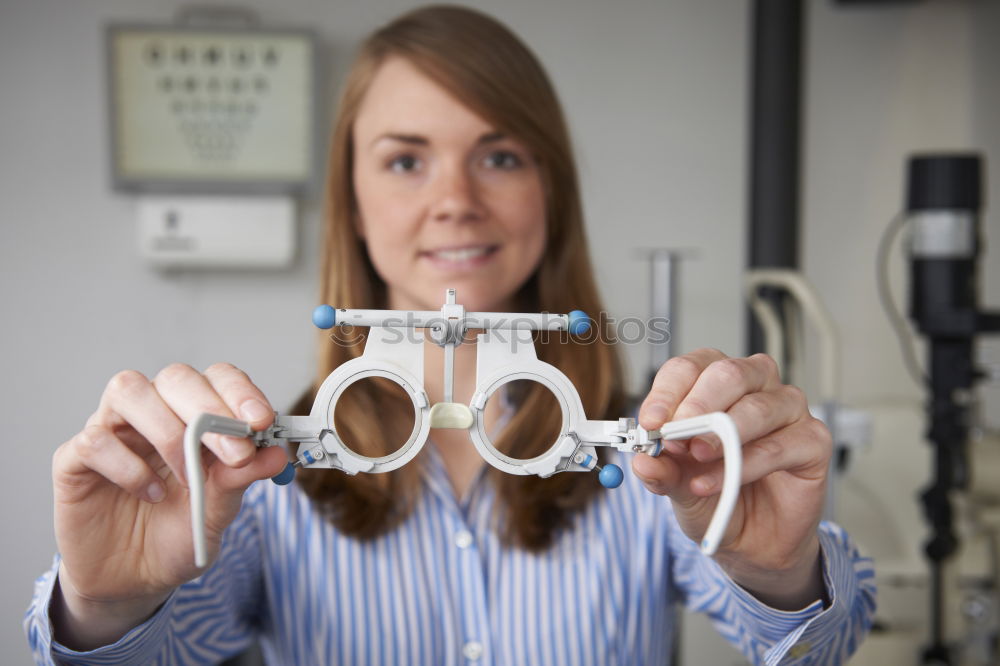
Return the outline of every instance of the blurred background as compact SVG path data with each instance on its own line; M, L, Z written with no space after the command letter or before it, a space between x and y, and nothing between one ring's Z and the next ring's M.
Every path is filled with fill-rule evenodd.
M113 174L112 90L106 28L110 24L171 26L185 4L172 0L0 0L0 398L5 426L6 481L0 485L0 525L6 546L0 581L0 638L7 664L31 661L20 624L36 578L48 567L54 552L50 468L52 451L82 427L115 371L132 367L150 376L174 360L200 367L226 360L246 370L278 409L287 409L311 380L316 338L308 316L316 302L321 200L317 186L269 188L287 234L276 236L287 256L260 259L285 265L226 267L209 257L194 267L157 255L141 225L162 212L157 200ZM878 625L852 664L918 663L930 631L928 566L922 551L928 532L917 495L933 476L932 449L926 441L925 390L907 373L898 339L879 303L875 275L878 240L904 205L907 158L916 153L969 151L983 156L985 207L979 223L985 250L978 269L981 306L1000 304L1000 223L990 201L1000 195L1000 3L992 0L930 0L892 3L809 0L790 4L801 9L800 114L796 262L840 332L839 405L859 418L830 512L876 562L879 585ZM748 257L754 35L756 2L727 0L497 0L470 3L510 25L540 56L561 95L578 152L590 241L602 294L611 317L648 317L651 312L650 265L643 249L683 249L672 322L673 354L708 345L734 355L748 353L748 317L743 283ZM966 664L994 663L998 618L995 571L997 520L988 489L1000 487L999 442L1000 386L994 377L969 393L975 492L954 492L955 528L963 544L946 569L945 628ZM309 28L316 43L315 122L305 135L322 165L334 100L354 49L363 36L416 3L396 1L247 0L213 5L251 10L259 28ZM700 617L684 617L683 664L738 664L743 660ZM807 325L799 380L812 395L823 391L817 341ZM906 251L898 244L887 261L893 297L905 312L910 281ZM626 347L635 393L648 386L650 349L638 344ZM976 364L1000 366L1000 340L983 335L974 347ZM236 203L265 203L244 192L229 192ZM920 363L924 363L922 338L915 337Z

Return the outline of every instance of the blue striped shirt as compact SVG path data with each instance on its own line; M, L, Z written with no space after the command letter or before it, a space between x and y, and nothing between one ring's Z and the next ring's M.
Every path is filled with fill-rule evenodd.
M429 444L421 454L426 469L421 494L406 522L375 540L361 541L341 535L296 484L280 488L269 482L255 483L245 495L241 512L225 533L218 559L201 577L178 588L156 614L115 643L89 652L73 652L53 641L48 610L59 560L39 579L24 624L37 663L104 664L209 664L241 651L257 638L269 664L535 665L662 664L670 663L676 601L709 614L722 634L754 664L836 664L845 661L868 630L876 606L872 561L860 556L841 527L823 522L820 534L829 607L818 601L796 613L771 609L737 585L678 528L668 499L648 492L628 471L623 485L596 498L544 554L533 554L502 544L496 530L496 495L484 475L461 501L455 498L439 453Z

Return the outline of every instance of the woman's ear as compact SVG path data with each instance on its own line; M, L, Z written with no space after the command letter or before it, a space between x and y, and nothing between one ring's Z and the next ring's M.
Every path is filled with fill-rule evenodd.
M351 224L357 236L362 242L366 241L364 229L364 224L359 213L355 212L352 216L352 220Z

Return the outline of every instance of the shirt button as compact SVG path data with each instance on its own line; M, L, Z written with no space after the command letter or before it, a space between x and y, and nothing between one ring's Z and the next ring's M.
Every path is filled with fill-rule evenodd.
M465 549L471 546L473 542L473 536L468 530L460 530L454 534L454 542L457 547L461 549Z
M471 641L464 644L462 651L465 658L469 660L477 660L482 656L483 650L483 645L477 641Z
M806 655L812 647L809 642L801 642L789 648L788 656L795 660Z

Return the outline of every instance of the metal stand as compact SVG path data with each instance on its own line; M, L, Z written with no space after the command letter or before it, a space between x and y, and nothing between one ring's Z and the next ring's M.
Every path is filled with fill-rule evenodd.
M930 602L931 624L930 644L922 650L922 664L952 666L955 657L946 641L944 568L959 546L954 529L951 491L967 489L969 483L968 448L970 395L975 382L984 375L974 367L973 347L976 336L1000 330L1000 314L980 312L977 303L977 261L981 250L978 225L982 177L981 158L973 153L913 156L909 163L907 204L908 224L911 228L911 285L910 314L919 332L927 337L929 348L927 381L930 394L927 407L929 418L928 438L934 448L934 479L920 495L924 513L932 532L924 547L931 569Z
M679 277L681 259L692 256L691 251L656 248L644 253L650 264L650 313L651 321L666 321L669 332L667 338L661 342L650 343L649 383L651 384L659 368L676 353L677 345L676 315L678 307Z

